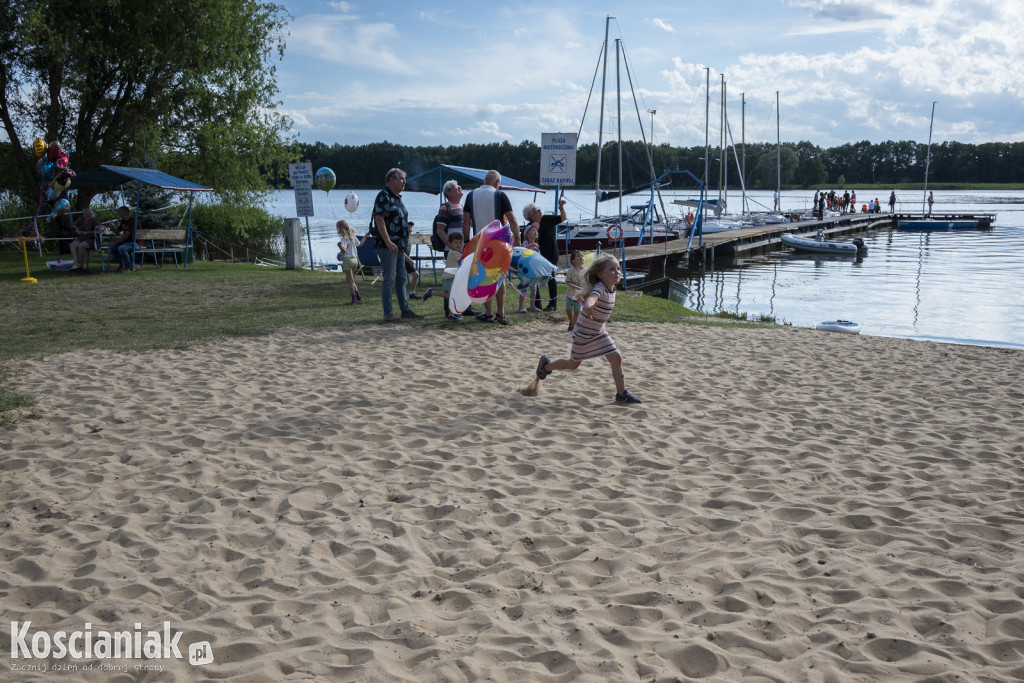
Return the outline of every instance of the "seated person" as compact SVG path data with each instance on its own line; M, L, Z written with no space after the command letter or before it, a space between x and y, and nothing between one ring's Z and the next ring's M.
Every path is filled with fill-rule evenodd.
M73 260L72 270L77 270L84 268L87 252L95 247L97 231L100 227L91 209L86 208L74 225L75 237L70 244L70 249Z
M119 224L114 230L115 237L110 245L109 251L111 263L116 259L120 265L118 272L129 270L134 271L135 232L139 228L137 219L127 206L120 206L117 211L120 220Z

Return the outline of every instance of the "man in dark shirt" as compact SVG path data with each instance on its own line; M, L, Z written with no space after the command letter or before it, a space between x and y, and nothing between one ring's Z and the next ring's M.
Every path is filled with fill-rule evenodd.
M402 201L400 193L405 188L406 174L401 169L393 168L386 173L385 188L378 193L373 207L373 221L375 229L371 231L375 250L381 263L383 279L382 284L382 305L385 321L391 322L403 318L416 319L422 317L411 310L406 289L408 274L405 267L405 250L408 244L410 225L408 218L408 212ZM401 316L394 314L392 307L392 294L393 290L397 295Z
M114 229L115 237L109 246L109 252L111 263L116 259L119 264L118 272L134 271L134 260L135 238L136 232L139 228L138 221L127 206L120 206L117 211L120 221L118 226Z

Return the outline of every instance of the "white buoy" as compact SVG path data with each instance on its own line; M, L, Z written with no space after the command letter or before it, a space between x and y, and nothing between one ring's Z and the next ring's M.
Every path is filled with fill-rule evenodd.
M354 212L358 209L359 201L358 195L354 192L350 192L345 198L344 203L345 207L350 213Z

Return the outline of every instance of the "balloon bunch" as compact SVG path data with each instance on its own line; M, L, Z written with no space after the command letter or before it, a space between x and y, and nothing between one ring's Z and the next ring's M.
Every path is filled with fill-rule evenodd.
M49 216L51 220L69 205L67 198L67 192L72 180L76 175L69 162L69 152L62 149L60 143L56 141L47 144L43 138L35 138L33 145L33 150L38 159L36 168L41 178L41 188L45 190L45 201L53 210Z
M314 175L314 183L315 187L325 192L328 196L328 200L333 214L333 204L330 200L329 195L330 190L334 188L337 180L336 175L332 169L328 167L321 167ZM354 192L349 192L344 201L344 206L348 212L353 213L358 209L359 201L358 195Z

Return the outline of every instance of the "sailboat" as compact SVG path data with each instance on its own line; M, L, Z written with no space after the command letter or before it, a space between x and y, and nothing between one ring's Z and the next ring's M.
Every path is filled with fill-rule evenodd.
M898 229L911 230L944 230L975 229L979 227L979 220L968 217L946 218L936 218L926 213L926 205L928 193L928 178L930 167L930 153L936 101L933 101L932 106L927 149L922 206L922 214L920 218L900 218L897 222Z
M651 243L678 239L685 230L684 219L669 220L664 211L658 212L654 198L658 188L666 184L665 178L654 178L653 164L648 147L648 158L652 178L650 182L631 188L624 188L622 181L622 145L621 132L622 124L620 95L621 89L618 81L621 39L616 39L616 63L618 120L619 186L617 191L602 191L600 187L603 144L603 123L605 104L605 80L608 62L608 38L611 16L607 16L604 44L602 48L603 68L599 126L597 166L597 183L593 218L562 222L557 228L560 253L569 253L574 250L592 250L599 247L605 249L636 245L645 241ZM624 211L623 197L649 189L650 197L646 203L629 205ZM614 215L599 215L600 202L618 199L618 212Z

